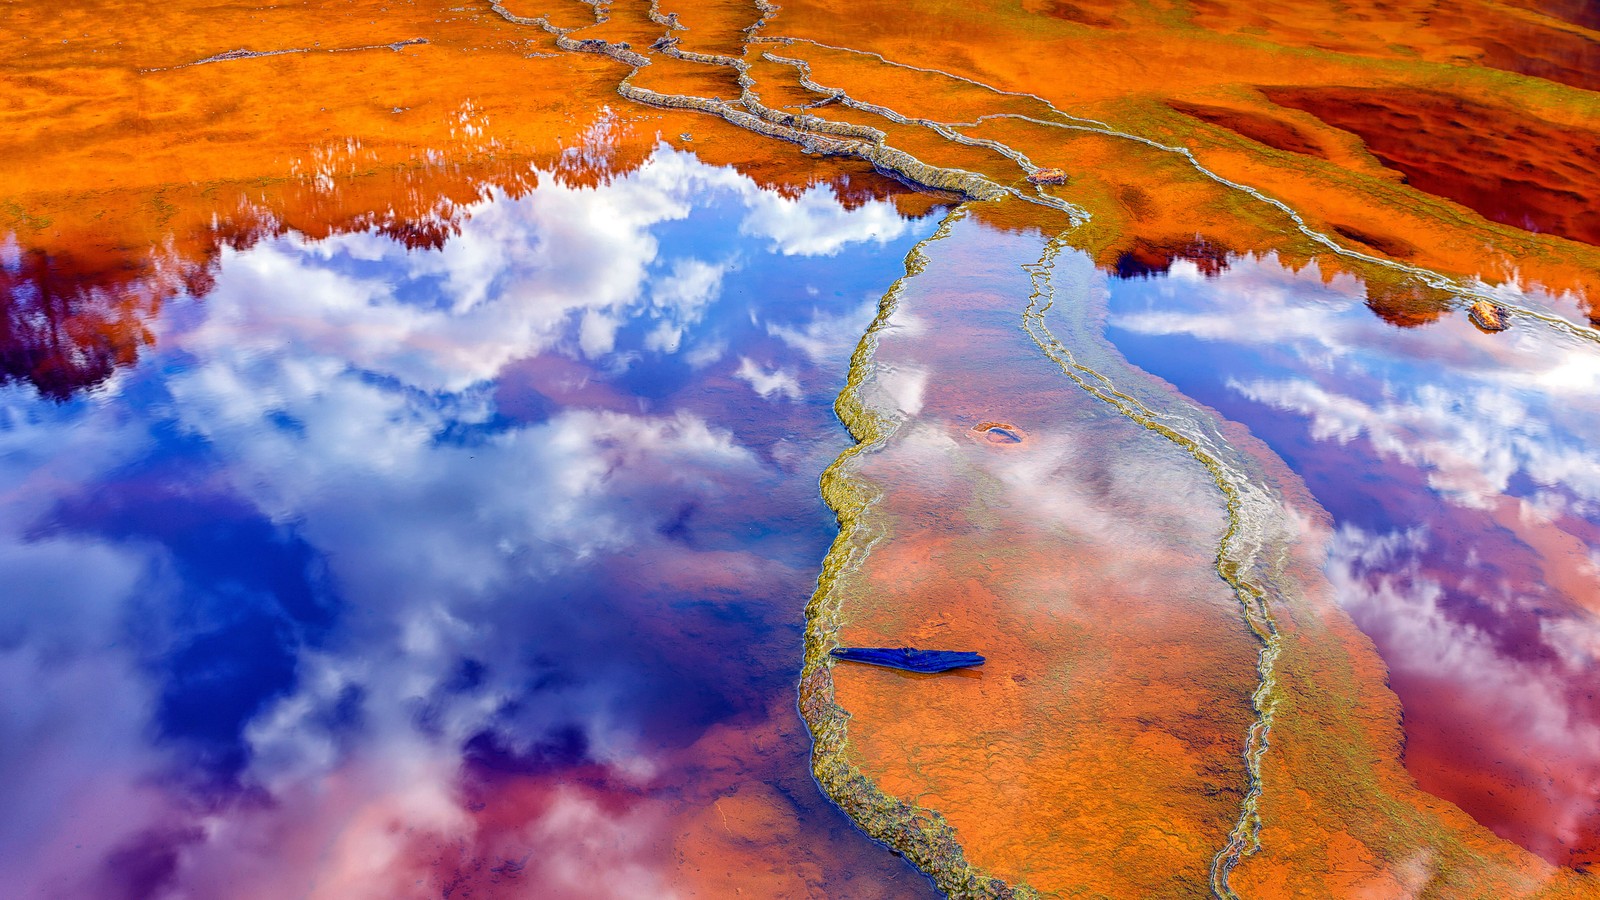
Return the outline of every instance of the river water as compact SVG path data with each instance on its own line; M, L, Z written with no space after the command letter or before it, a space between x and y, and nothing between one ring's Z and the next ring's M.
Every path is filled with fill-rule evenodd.
M569 185L547 171L519 198L491 190L440 246L414 246L370 228L313 239L293 231L220 254L205 293L182 293L146 322L155 348L93 389L53 401L24 381L3 388L4 560L9 595L0 622L7 694L3 879L11 896L495 896L536 886L540 896L669 896L700 884L766 895L930 896L926 881L858 835L812 784L793 694L804 604L835 526L816 491L817 473L849 443L831 410L850 355L907 248L935 224L824 184L786 198L733 171L666 148L596 186ZM28 300L21 251L12 242L2 260Z

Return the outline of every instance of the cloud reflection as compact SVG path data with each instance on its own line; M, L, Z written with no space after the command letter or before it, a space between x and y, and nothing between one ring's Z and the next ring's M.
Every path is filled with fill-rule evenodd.
M1450 608L1463 598L1432 571L1438 562L1428 558L1433 541L1423 527L1377 535L1346 525L1334 534L1327 571L1339 600L1386 651L1391 680L1404 692L1430 695L1434 701L1408 710L1410 752L1429 758L1440 770L1421 773L1423 786L1438 793L1474 783L1510 795L1492 825L1499 832L1548 858L1563 859L1590 840L1600 820L1600 722L1581 694L1595 671L1596 628L1593 621L1556 616L1539 622L1540 637L1560 654L1509 657L1493 632L1464 619Z
M1344 274L1323 285L1314 263L1303 273L1290 272L1269 258L1238 260L1212 283L1204 281L1190 263L1174 266L1174 277L1151 291L1169 305L1114 313L1111 327L1142 335L1183 335L1255 348L1269 363L1263 368L1293 371L1295 377L1233 377L1229 389L1254 401L1311 418L1315 438L1346 443L1363 436L1382 454L1426 470L1434 487L1456 503L1482 508L1491 504L1519 474L1580 503L1586 516L1600 512L1600 452L1584 438L1600 429L1600 408L1588 401L1600 391L1600 355L1583 343L1562 341L1531 326L1493 337L1477 334L1459 317L1448 322L1452 337L1440 340L1435 329L1398 331L1359 311L1364 287ZM1181 297L1206 299L1204 309L1194 309Z
M1212 280L1179 263L1170 279L1114 285L1110 333L1131 359L1248 426L1284 455L1339 524L1327 569L1340 601L1380 649L1406 711L1407 764L1425 788L1458 804L1493 829L1555 862L1574 866L1600 859L1600 706L1592 687L1600 677L1600 599L1594 592L1593 561L1600 546L1600 425L1600 351L1528 324L1494 336L1480 333L1458 315L1421 328L1395 329L1366 313L1363 285L1346 275L1325 283L1314 265L1296 274L1268 258L1239 258Z
M719 722L762 719L789 681L790 660L761 651L794 642L792 620L828 534L809 503L834 430L818 365L847 355L872 312L861 298L887 277L807 308L786 295L726 297L749 262L830 256L829 270L810 274L848 287L868 256L841 261L913 230L882 200L845 208L826 187L783 198L739 175L662 147L638 170L590 188L543 178L525 197L484 199L443 246L411 248L372 231L312 240L293 234L224 253L206 303L169 322L158 360L126 376L127 390L55 409L7 390L0 558L23 592L0 613L0 668L12 686L3 737L39 753L6 753L0 773L14 812L2 837L0 881L43 896L414 897L474 886L498 896L669 897L673 810L698 788L688 747ZM707 391L741 379L755 390L736 402Z

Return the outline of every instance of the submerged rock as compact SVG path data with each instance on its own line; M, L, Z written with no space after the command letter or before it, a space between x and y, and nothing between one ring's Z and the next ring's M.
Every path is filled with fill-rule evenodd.
M992 444L1008 445L1021 444L1026 440L1026 433L1017 426L1002 422L986 421L972 427L971 434L981 441Z
M1478 300L1469 309L1469 318L1476 327L1485 332L1500 332L1509 328L1508 313L1504 308L1485 300Z
M981 666L985 661L984 657L974 652L941 650L922 650L908 647L894 648L840 648L832 649L831 655L838 659L888 667L923 673L937 673L954 669Z
M1060 185L1067 184L1070 178L1067 172L1061 168L1049 167L1043 167L1035 170L1026 177L1029 182L1038 185Z

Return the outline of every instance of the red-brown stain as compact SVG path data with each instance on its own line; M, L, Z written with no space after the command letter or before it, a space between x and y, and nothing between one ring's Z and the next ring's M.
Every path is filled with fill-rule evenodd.
M1427 287L1413 283L1397 285L1381 285L1368 283L1365 305L1379 317L1390 324L1404 328L1413 328L1435 322L1451 309L1449 297Z
M1590 90L1600 90L1600 42L1592 37L1568 31L1508 22L1503 30L1481 39L1485 63L1493 67Z
M1600 5L1590 0L1521 0L1521 4L1537 10L1546 14L1600 32Z
M1257 112L1169 100L1166 105L1180 113L1232 131L1257 142L1282 151L1304 154L1324 159L1328 158L1327 152L1320 142L1295 125L1277 118Z
M1378 232L1370 228L1338 223L1332 223L1330 227L1338 235L1394 258L1409 259L1417 254L1416 246L1402 238L1392 235Z
M1199 236L1184 238L1152 239L1139 238L1118 248L1109 269L1122 278L1149 277L1168 273L1176 262L1181 260L1193 262L1204 275L1215 276L1227 268L1229 258L1233 253L1229 248L1215 241Z
M19 381L31 384L43 396L59 401L106 381L117 367L131 364L154 339L144 322L156 315L164 303L185 286L185 274L193 287L203 290L208 277L204 267L189 266L184 273L164 271L149 261L28 249L19 253L13 265L0 266L0 384Z
M1067 0L1047 0L1042 6L1042 12L1055 18L1085 26L1102 29L1113 29L1127 26L1126 21L1112 15L1108 15L1104 8L1107 4L1088 4L1097 8L1087 8L1084 4L1074 3Z
M1600 193L1600 131L1563 126L1507 107L1496 107L1437 92L1414 89L1335 87L1268 88L1262 90L1273 102L1308 112L1329 124L1357 134L1384 165L1404 173L1412 187L1465 205L1492 221L1600 246L1600 213L1593 201Z

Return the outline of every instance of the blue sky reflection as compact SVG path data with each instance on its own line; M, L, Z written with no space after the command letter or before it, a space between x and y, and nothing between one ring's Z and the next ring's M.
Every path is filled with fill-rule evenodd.
M592 189L544 178L526 198L484 200L443 248L413 250L372 231L312 241L293 234L224 253L211 294L154 322L158 351L93 394L51 405L17 385L0 390L0 552L12 599L0 609L0 668L10 686L4 725L0 781L13 810L0 829L0 879L25 895L412 896L457 876L494 884L498 896L672 896L680 823L738 784L773 800L807 837L783 852L802 858L859 853L834 867L885 881L900 872L809 795L790 686L798 656L798 617L832 530L814 479L846 439L830 412L848 357L907 246L933 228L875 200L846 209L824 185L786 199L739 175L662 147L640 168ZM771 745L778 734L791 746L751 758L740 742Z

